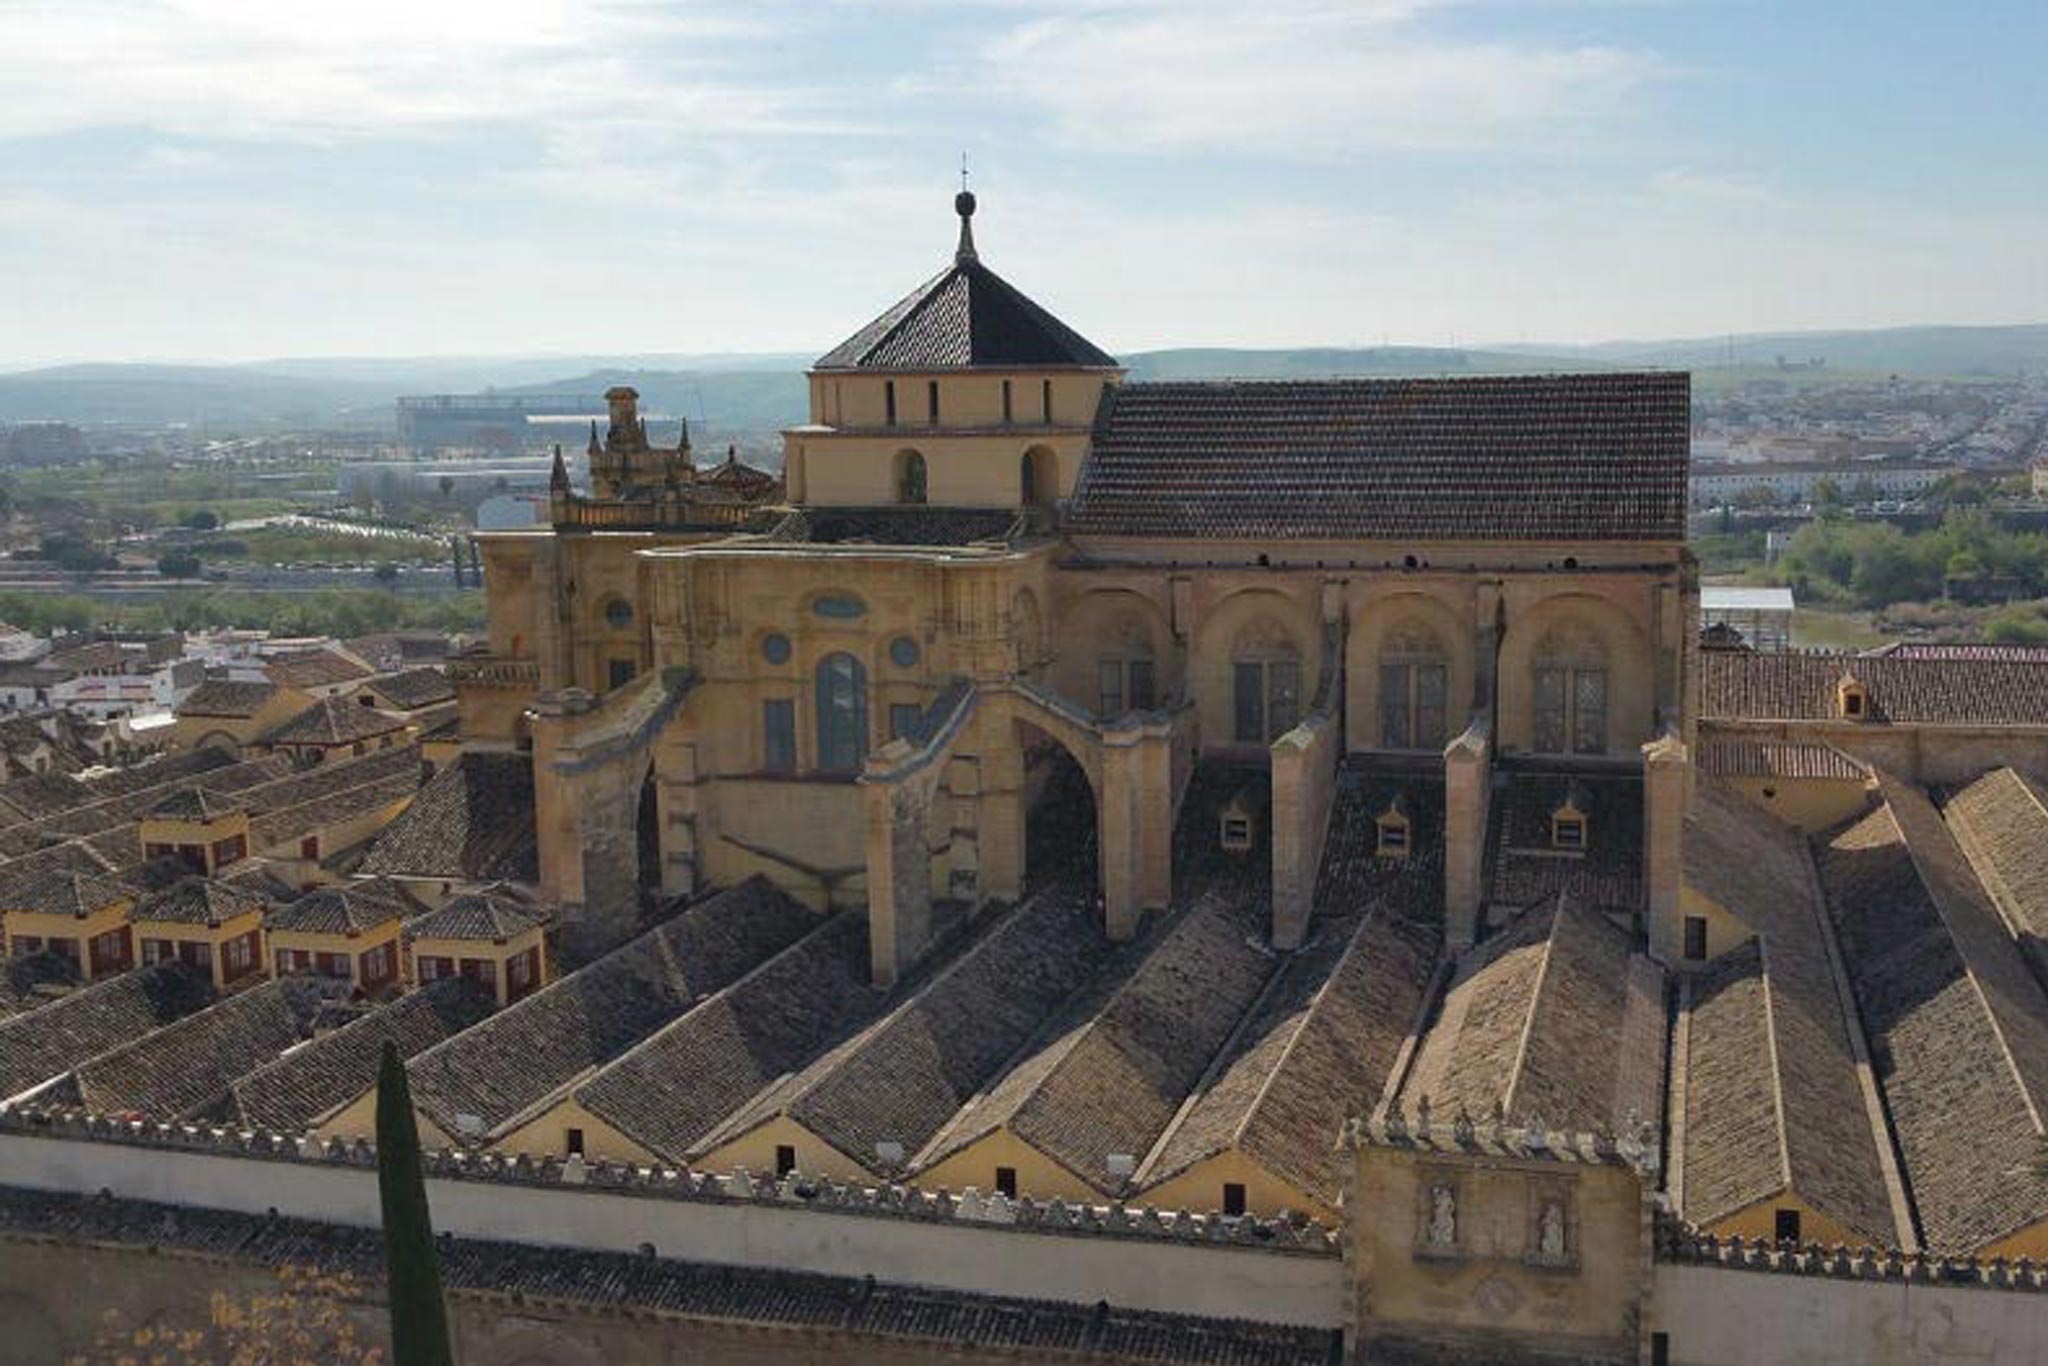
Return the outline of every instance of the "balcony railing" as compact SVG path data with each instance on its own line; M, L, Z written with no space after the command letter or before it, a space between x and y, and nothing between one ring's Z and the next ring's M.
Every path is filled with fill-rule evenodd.
M463 654L451 658L446 665L449 679L459 686L464 684L500 687L537 687L539 680L538 662L530 659L519 659L483 654Z

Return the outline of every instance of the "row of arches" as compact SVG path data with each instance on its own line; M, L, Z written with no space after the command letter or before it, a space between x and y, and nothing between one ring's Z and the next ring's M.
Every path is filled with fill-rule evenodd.
M1057 454L1045 446L1033 446L1018 456L1015 479L1016 503L1021 507L1051 507L1058 499L1060 491L1060 472ZM909 506L924 505L930 501L930 462L920 450L907 448L897 452L892 461L891 486L895 503ZM985 497L974 497L965 501L976 503L985 501Z

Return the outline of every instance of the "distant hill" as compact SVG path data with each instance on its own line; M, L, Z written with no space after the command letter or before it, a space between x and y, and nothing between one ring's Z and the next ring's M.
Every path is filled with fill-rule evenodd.
M84 426L185 424L219 434L306 427L392 429L395 398L403 395L497 391L595 394L616 383L633 384L653 412L686 418L707 435L770 432L804 418L804 370L816 352L406 358L294 358L235 365L87 364L0 374L0 423L56 419ZM1826 372L1982 376L2048 371L2048 324L2001 327L1915 327L1858 331L1747 334L1734 337L1612 342L1580 347L1550 344L1469 349L1419 347L1248 349L1182 347L1124 355L1133 379L1287 378L1507 373L1643 366L1696 369L1705 377L1726 366L1775 368L1779 357L1794 365L1820 359Z

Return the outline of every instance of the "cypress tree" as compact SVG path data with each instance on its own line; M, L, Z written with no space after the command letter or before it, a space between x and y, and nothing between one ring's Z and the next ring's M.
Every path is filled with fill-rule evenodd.
M424 1186L418 1137L405 1070L394 1043L387 1041L382 1049L377 1092L377 1153L394 1366L453 1366L439 1267Z

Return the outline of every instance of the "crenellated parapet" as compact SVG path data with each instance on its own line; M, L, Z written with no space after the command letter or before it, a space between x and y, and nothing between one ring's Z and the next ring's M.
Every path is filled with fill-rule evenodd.
M1448 1122L1432 1115L1426 1103L1413 1116L1390 1111L1347 1120L1341 1140L1347 1147L1400 1149L1422 1154L1625 1167L1650 1180L1660 1171L1661 1157L1656 1125L1644 1122L1619 1132L1550 1130L1536 1116L1519 1122L1497 1117L1479 1119L1463 1114Z
M1723 1238L1697 1229L1670 1215L1657 1217L1654 1249L1657 1262L1840 1280L1901 1283L2038 1292L2048 1291L2048 1264L2028 1258L1953 1256L1837 1244L1778 1242L1734 1236Z

